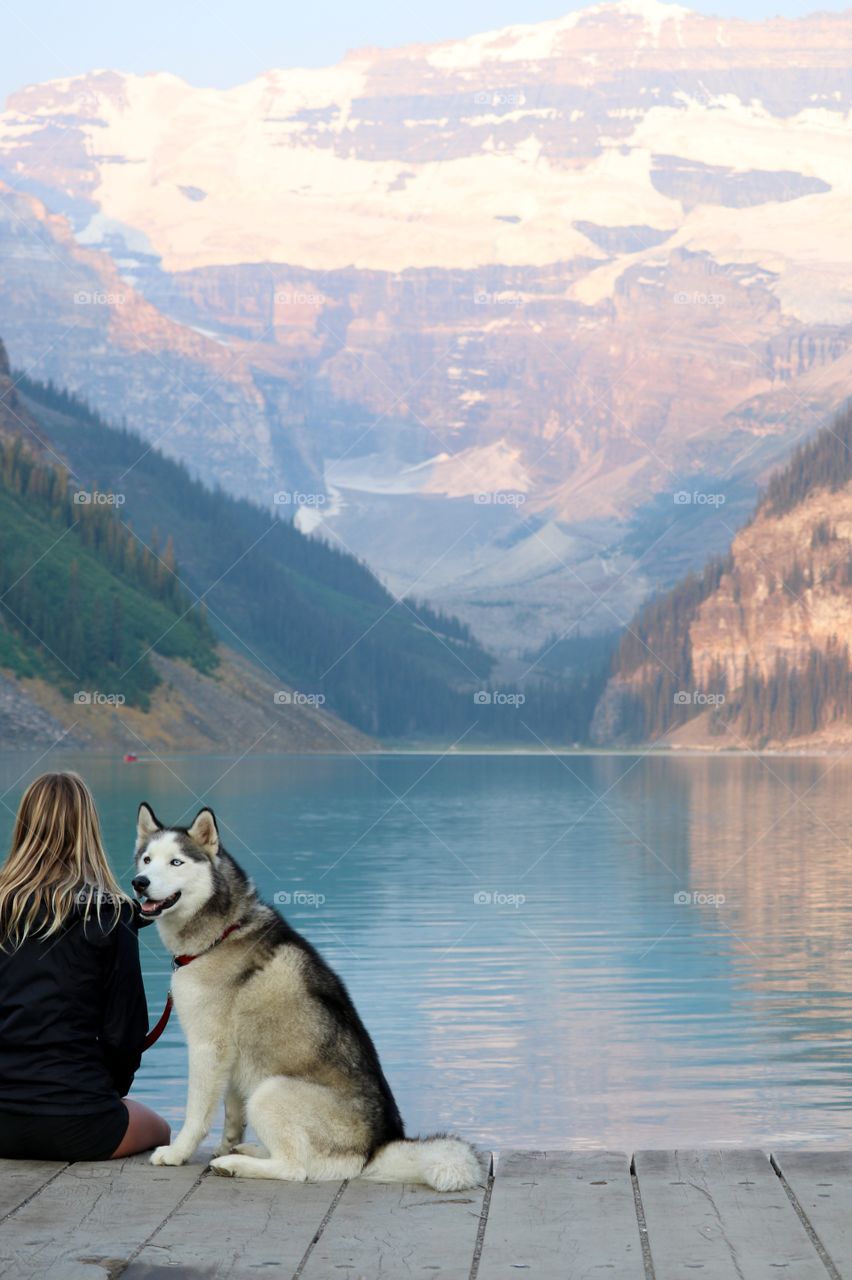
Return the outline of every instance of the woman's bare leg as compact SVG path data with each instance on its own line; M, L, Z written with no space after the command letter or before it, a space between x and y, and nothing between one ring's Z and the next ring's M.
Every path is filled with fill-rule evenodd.
M123 1103L129 1114L129 1124L122 1141L114 1152L111 1158L121 1158L168 1144L170 1137L170 1127L167 1121L151 1109L135 1100L124 1098Z

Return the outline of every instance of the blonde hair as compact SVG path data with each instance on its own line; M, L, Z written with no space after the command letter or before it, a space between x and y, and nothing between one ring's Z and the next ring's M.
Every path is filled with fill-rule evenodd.
M27 787L18 807L9 857L0 870L0 947L18 948L32 933L45 939L59 932L77 905L82 905L85 921L89 919L93 906L99 923L104 900L114 908L109 928L118 921L122 903L130 901L113 876L103 845L99 820L91 792L81 778L73 772L43 774Z

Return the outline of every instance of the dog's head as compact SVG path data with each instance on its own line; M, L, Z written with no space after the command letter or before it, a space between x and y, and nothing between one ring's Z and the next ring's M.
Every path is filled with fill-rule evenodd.
M152 918L168 916L171 924L182 924L202 910L215 894L220 847L219 834L214 813L208 808L201 809L189 827L167 827L160 823L150 806L143 802L138 811L134 877L131 884L140 902L142 914Z

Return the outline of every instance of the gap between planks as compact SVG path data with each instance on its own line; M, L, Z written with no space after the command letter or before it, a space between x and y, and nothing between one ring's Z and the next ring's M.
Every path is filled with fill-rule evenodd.
M770 1153L770 1164L779 1179L784 1190L806 1233L825 1268L831 1280L844 1280L821 1240L802 1205L799 1199L786 1179L775 1154Z
M18 1201L10 1205L10 1207L0 1214L0 1226L24 1208L58 1177L71 1166L67 1163L60 1163L59 1167L47 1177L40 1177L36 1185Z
M348 1179L341 1183L319 1225L310 1241L302 1258L293 1275L292 1280L299 1280L306 1266L315 1247L320 1240L324 1231L347 1188L349 1181Z
M196 1191L205 1176L209 1176L207 1165L203 1166L198 1176L189 1188L147 1237L132 1251L130 1255L110 1272L109 1280L116 1280L124 1274L142 1252L170 1220L190 1198Z
M645 1280L656 1280L647 1226L639 1181L635 1163L635 1155L631 1154L629 1168L634 1200L634 1207L636 1215L642 1253L642 1258L645 1275Z
M477 1280L488 1217L495 1179L495 1162L494 1153L490 1153L486 1187L474 1249L474 1253L469 1274L469 1280Z

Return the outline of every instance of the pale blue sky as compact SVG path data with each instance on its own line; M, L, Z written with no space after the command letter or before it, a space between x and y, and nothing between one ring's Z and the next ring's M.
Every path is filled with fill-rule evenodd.
M407 5L395 0L189 0L31 0L3 7L3 38L0 44L0 100L20 85L80 73L98 66L131 71L170 70L193 83L224 87L247 81L269 67L316 66L337 62L347 48L458 38L511 23L545 20L585 6L566 0L429 0ZM817 10L843 10L850 5L829 0L702 0L689 6L698 11L758 19L778 14L791 17Z

